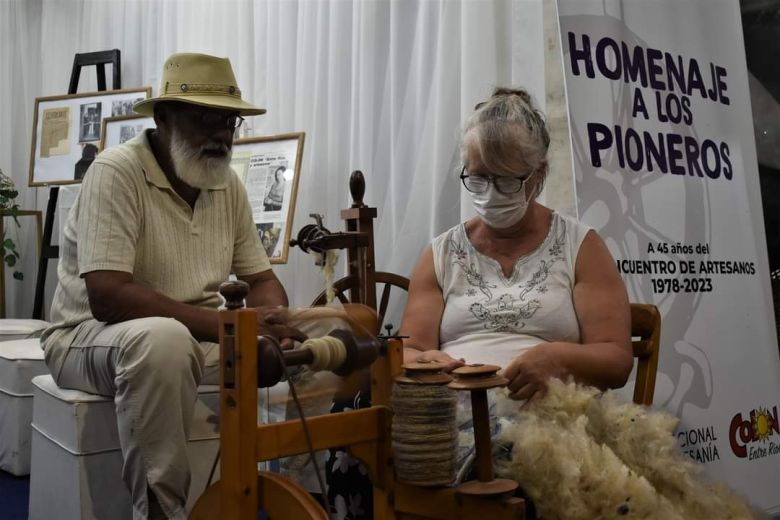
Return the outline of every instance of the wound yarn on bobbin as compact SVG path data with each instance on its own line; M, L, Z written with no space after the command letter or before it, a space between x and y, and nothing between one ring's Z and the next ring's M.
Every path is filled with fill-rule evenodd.
M437 363L411 363L403 365L405 373L397 378L392 391L391 404L394 413L392 424L392 441L397 475L400 480L420 486L439 486L452 484L456 474L456 453L458 438L456 423L456 392L446 386L453 378L442 372L443 366Z

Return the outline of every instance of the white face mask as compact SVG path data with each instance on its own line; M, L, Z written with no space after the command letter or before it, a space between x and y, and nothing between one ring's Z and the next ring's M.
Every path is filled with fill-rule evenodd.
M475 193L469 192L475 209L478 215L488 226L498 229L510 227L519 222L525 214L529 206L529 202L526 196L526 182L522 187L519 192L510 194L503 194L496 189L492 182L484 193Z

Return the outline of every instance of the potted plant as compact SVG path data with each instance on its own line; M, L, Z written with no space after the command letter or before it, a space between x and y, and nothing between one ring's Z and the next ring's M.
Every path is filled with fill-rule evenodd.
M14 182L0 170L0 210L5 215L11 215L18 228L20 225L18 219L19 205L15 202L18 195ZM20 256L17 250L15 242L11 238L7 238L4 232L4 236L0 237L2 241L2 249L0 253L2 256L2 260L8 267L13 268L17 263ZM14 269L13 278L17 280L23 280L23 273Z

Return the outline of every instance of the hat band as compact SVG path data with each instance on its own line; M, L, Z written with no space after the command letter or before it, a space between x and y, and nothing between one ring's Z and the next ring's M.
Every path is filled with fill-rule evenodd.
M219 84L185 83L176 83L166 82L165 86L163 90L163 95L176 95L199 94L224 94L241 99L241 91L237 87Z

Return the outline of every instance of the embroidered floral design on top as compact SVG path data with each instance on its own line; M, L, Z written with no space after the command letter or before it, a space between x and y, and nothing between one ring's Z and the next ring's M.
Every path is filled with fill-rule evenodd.
M449 239L454 264L460 267L469 286L465 291L465 296L474 300L468 307L472 315L481 322L484 329L496 332L519 332L542 306L540 299L532 298L533 294L545 294L548 290L548 280L555 264L563 260L566 240L566 226L561 223L559 227L554 220L553 225L554 239L548 249L549 258L540 260L531 277L509 289L510 290L493 298L494 291L498 286L485 280L479 269L479 264L469 260L469 256L464 246L453 238Z
M511 332L523 328L526 324L520 320L530 319L541 306L539 300L534 299L516 308L514 307L515 301L509 294L504 294L499 299L499 305L493 308L484 305L478 302L471 305L470 310L475 317L483 322L484 328L491 329L496 332Z
M520 300L524 300L526 295L535 289L540 293L547 292L547 286L543 284L548 278L552 268L555 263L563 259L563 246L566 239L565 226L561 226L563 228L555 238L553 243L548 250L550 256L550 260L541 260L537 269L525 285L521 285L522 289L519 296Z
M492 299L492 293L491 289L497 288L497 286L486 281L473 263L466 264L467 253L463 247L451 238L450 241L455 258L454 263L461 267L465 275L467 283L474 288L478 289L488 300Z

